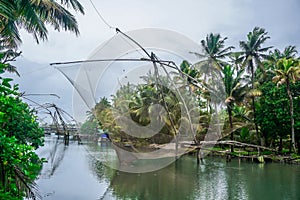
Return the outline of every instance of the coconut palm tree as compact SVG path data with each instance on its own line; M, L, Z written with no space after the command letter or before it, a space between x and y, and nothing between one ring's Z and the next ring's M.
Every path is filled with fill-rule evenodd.
M291 128L292 146L295 152L296 152L295 142L295 138L294 123L295 125L294 118L294 114L293 99L290 87L292 83L300 79L300 65L299 60L293 59L294 58L285 59L287 58L282 58L277 62L276 66L277 68L273 71L276 73L276 77L275 75L272 80L276 83L277 83L277 86L284 84L286 85L286 88L289 99L290 114L291 120Z
M213 94L221 88L212 88L209 86L215 86L219 84L215 84L221 80L221 73L223 65L224 66L228 64L222 60L231 54L231 49L233 49L233 46L225 47L225 42L228 38L222 38L220 34L215 34L211 33L206 36L205 40L200 41L203 48L203 54L195 52L191 52L203 60L195 64L194 63L194 67L199 70L200 73L203 78L202 84L206 89L210 87L210 96L215 98L207 98L207 106L211 102L213 102L214 106L215 115L218 116L218 108L217 104L219 104L220 100L219 95ZM217 128L218 132L218 135L221 135L221 130L220 126L219 117L216 118L218 124ZM204 95L206 92L204 90Z
M16 67L9 62L14 61L18 56L20 56L21 52L18 52L11 49L7 50L1 51L1 47L0 50L0 62L5 66L4 69L6 71L11 73L15 73L19 76L21 75L18 72Z
M275 49L274 51L270 51L269 53L268 60L271 61L275 62L276 63L279 59L283 58L287 58L287 59L291 58L295 58L297 53L298 53L297 48L296 50L296 46L292 46L290 45L286 47L285 48L282 53L279 49Z
M242 83L244 70L240 70L236 72L235 68L229 65L227 65L223 68L222 72L223 76L223 80L225 88L226 98L225 102L227 106L227 110L231 132L230 137L232 141L234 139L233 134L233 125L232 112L235 102L241 102L246 94L246 89L245 91L246 86L243 86ZM233 146L231 146L231 152L235 151L234 150Z
M283 51L278 50L280 49L275 49L274 51L270 51L268 57L267 55L267 59L263 62L263 64L266 71L265 75L261 70L258 70L256 73L257 78L261 84L262 83L267 81L271 81L274 75L274 71L277 67L276 66L278 61L283 58L289 59L290 58L296 58L296 56L298 52L296 49L296 46L292 46L290 45L286 47L285 47Z
M269 70L274 70L276 69L276 65L279 60L283 58L289 59L290 58L296 58L296 56L298 52L296 49L296 46L292 46L290 45L286 47L285 48L282 52L278 49L273 50L275 51L270 51L268 56L265 62L266 69Z
M218 90L222 90L225 88L218 88L218 83L221 79L222 75L221 74L222 68L228 64L222 60L231 54L231 50L234 48L233 46L225 47L225 42L228 38L222 38L220 34L215 34L211 33L206 36L205 40L201 40L201 45L204 50L204 55L201 55L207 58L203 61L201 61L194 66L199 69L200 73L204 73L204 85L210 88L211 92L210 94L211 98L211 102L213 102L216 119L218 135L221 136L221 124L219 120L218 105L222 101L218 93L221 92ZM207 81L207 74L210 77Z
M231 50L235 48L233 46L225 47L225 42L228 38L227 37L223 38L222 38L220 34L215 34L211 33L206 36L205 40L201 40L201 45L203 48L203 54L195 52L190 52L196 55L200 58L204 58L204 60L197 63L195 65L196 68L199 68L200 72L204 73L206 75L211 74L209 73L213 70L221 71L222 66L227 65L222 60L231 54Z
M270 38L270 37L266 35L269 34L263 28L255 27L252 31L248 33L246 41L240 41L240 47L242 50L243 56L241 57L242 63L243 61L243 66L246 66L248 73L250 73L251 77L251 86L252 92L250 92L252 101L253 116L255 125L256 133L259 139L258 126L256 120L255 98L255 94L258 92L255 89L255 71L258 67L263 71L265 71L261 59L267 57L267 54L265 54L268 50L272 48L271 46L267 47L262 47L262 46L266 41L266 40Z
M193 67L188 61L184 60L180 65L180 69L184 76L186 76L187 83L192 87L190 88L194 88L195 85L197 85L197 81L199 74L198 70L194 68Z
M204 49L204 51L205 55L217 63L220 63L220 59L223 59L231 53L230 51L235 47L231 46L225 48L225 42L228 38L226 37L222 39L221 35L219 34L215 34L211 33L207 35L205 39L201 41L201 44Z
M20 36L19 29L21 28L25 29L28 33L32 34L38 44L40 40L46 40L48 32L46 25L52 26L55 30L59 31L62 30L74 32L76 35L79 34L78 25L75 17L67 10L71 8L77 12L84 14L84 10L82 6L78 0L63 0L59 1L51 0L2 0L0 3L0 40L1 46L9 47L13 48L17 48L22 41Z

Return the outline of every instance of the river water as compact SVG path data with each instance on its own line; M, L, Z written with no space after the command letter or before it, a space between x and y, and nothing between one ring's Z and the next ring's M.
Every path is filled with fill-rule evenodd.
M224 159L218 158L206 157L201 165L197 165L195 157L191 156L183 156L175 162L164 168L153 172L136 174L121 172L110 168L104 165L102 161L95 158L86 145L78 145L77 142L70 142L69 146L65 147L62 141L55 138L46 137L45 142L45 146L38 150L38 154L49 161L45 164L37 183L40 195L46 200L95 200L102 199L113 200L117 199L140 200L173 200L196 199L203 200L246 199L295 200L300 199L300 166L274 163L256 164L258 163L241 162L234 160L228 163Z

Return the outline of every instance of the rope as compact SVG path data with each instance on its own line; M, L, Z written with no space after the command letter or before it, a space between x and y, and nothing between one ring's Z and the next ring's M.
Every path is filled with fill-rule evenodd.
M89 0L94 9L102 22L109 28L112 29L116 29L116 27L111 26L104 18L100 13L96 6L95 5L92 0Z

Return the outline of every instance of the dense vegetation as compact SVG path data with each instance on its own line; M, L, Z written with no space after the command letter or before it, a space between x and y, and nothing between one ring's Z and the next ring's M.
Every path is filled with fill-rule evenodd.
M209 128L209 124L219 122L211 122L212 118L217 112L225 121L219 140L232 140L260 145L276 149L280 152L300 152L300 128L299 111L300 101L299 97L300 85L300 67L295 46L287 46L283 51L269 47L264 46L265 42L270 39L267 32L262 28L256 27L247 34L246 41L239 41L240 51L235 51L233 46L226 47L225 42L227 38L223 38L218 34L209 34L201 42L204 52L192 52L202 58L199 63L192 65L186 61L182 62L179 70L172 75L158 76L150 73L143 78L144 83L136 85L131 84L123 85L111 99L111 103L105 98L100 100L93 110L94 117L89 118L88 122L99 120L101 128L110 131L114 142L133 143L136 147L153 143L165 143L178 136L180 123L184 122L180 108L180 103L177 96L170 90L172 82L176 82L181 94L191 94L197 103L197 109L193 106L191 110L199 112L199 120L196 126L197 133L194 138L195 142L200 142ZM127 134L130 130L119 120L126 116L141 126L148 126L154 114L157 120L164 122L164 126L153 136L144 139ZM217 94L217 90L224 90L224 97L222 101L226 105L221 110L211 101ZM153 108L158 104L165 108L167 115L160 114ZM222 84L221 88L216 87L212 77L217 78ZM188 83L177 83L180 77L184 77ZM230 151L234 151L233 145Z
M239 41L240 51L235 51L233 46L225 47L226 38L222 38L219 34L209 34L201 43L205 52L193 52L203 59L194 65L183 60L179 70L171 75L159 76L155 73L143 77L144 83L137 85L130 84L122 86L118 92L113 96L111 102L103 97L92 111L92 115L82 127L82 131L92 133L97 129L98 121L101 128L110 132L115 143L132 143L136 148L154 143L166 143L177 137L182 123L186 123L185 132L195 128L196 132L192 139L197 143L201 142L211 123L218 124L212 120L214 115L218 114L226 120L219 139L227 139L266 146L276 149L280 152L300 152L300 105L299 60L295 46L288 46L282 51L264 45L270 38L264 29L257 27L247 34L246 41ZM38 124L33 111L21 100L17 85L10 84L12 80L3 76L5 71L18 73L16 67L10 63L21 54L17 50L22 41L18 29L23 28L35 38L37 42L46 39L48 34L47 25L52 27L56 30L66 30L79 34L77 21L68 9L72 9L77 12L84 13L82 5L76 0L66 0L58 1L46 0L42 1L22 0L1 0L0 5L0 153L0 199L21 199L26 196L35 198L34 189L34 180L38 174L43 162L33 151L43 144L43 133ZM157 131L155 126L149 136L145 138L126 134L133 124L123 119L131 119L142 127L146 126L154 119L164 125ZM215 81L210 77L217 77L222 83L225 97L222 101L226 106L219 111L216 105L216 92L218 88L214 87ZM182 104L178 99L178 94L172 90L172 81L177 83L179 93L185 95L185 104L189 109L189 113L184 113L181 108ZM196 123L189 118L196 111L199 117ZM166 113L154 105L159 105L165 109ZM124 121L129 123L123 124L126 128L118 126ZM231 151L235 151L232 145Z
M10 83L12 79L0 77L0 124L1 128L0 133L0 167L1 171L0 178L0 191L1 199L9 199L14 196L20 198L25 196L34 197L34 181L42 165L42 161L34 152L34 150L43 144L43 132L40 128L35 116L34 115L34 111L29 108L29 106L20 99L17 85L12 86ZM0 68L0 75L4 73L4 69L8 66L4 63L1 63Z
M38 157L33 151L43 144L43 132L40 128L35 115L35 111L29 108L28 104L22 101L20 92L18 90L18 86L11 84L12 78L5 78L5 72L13 72L20 76L16 68L12 63L21 53L17 51L22 41L19 30L21 28L32 34L38 44L40 40L47 39L49 25L56 30L67 30L79 34L78 24L75 18L68 10L72 9L83 14L84 13L82 5L76 0L67 0L57 1L47 0L43 1L21 0L1 0L0 3L0 199L14 200L26 197L36 199L38 196L36 192L34 182L42 166L43 160Z

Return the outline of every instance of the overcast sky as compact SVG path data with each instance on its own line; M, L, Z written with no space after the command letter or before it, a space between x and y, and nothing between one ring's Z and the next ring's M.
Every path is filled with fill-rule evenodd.
M101 14L110 25L120 28L123 32L150 27L173 30L186 36L198 43L210 32L219 33L224 37L228 37L227 44L235 46L237 49L240 40L246 40L246 34L256 26L265 28L271 38L266 44L281 49L288 45L296 45L299 51L300 41L300 28L298 20L300 19L300 1L296 0L175 0L171 1L163 0L132 0L128 1L114 0L105 1L97 0L92 0ZM16 78L16 82L20 83L21 90L27 93L55 93L62 97L59 99L52 97L32 97L41 102L52 102L72 113L71 104L73 91L71 86L62 74L52 67L48 63L59 61L66 61L86 59L90 56L91 52L95 49L102 43L115 35L115 30L109 28L102 22L92 6L89 0L80 0L85 9L85 15L76 15L78 20L81 35L78 37L68 32L63 32L57 33L49 28L49 40L37 45L33 39L32 36L22 31L22 37L23 43L20 48L23 53L21 58L15 63L21 74L21 78Z

